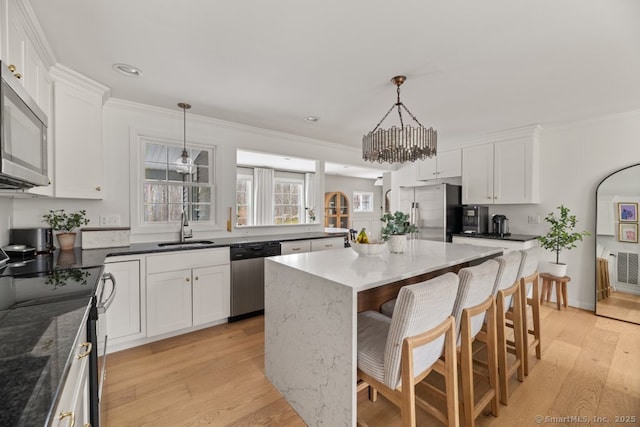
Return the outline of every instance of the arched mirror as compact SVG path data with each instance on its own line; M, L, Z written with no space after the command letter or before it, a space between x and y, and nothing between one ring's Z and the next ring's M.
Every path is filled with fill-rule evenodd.
M620 320L640 324L640 245L638 241L638 207L640 203L640 163L619 170L604 178L597 187L596 196L596 314Z

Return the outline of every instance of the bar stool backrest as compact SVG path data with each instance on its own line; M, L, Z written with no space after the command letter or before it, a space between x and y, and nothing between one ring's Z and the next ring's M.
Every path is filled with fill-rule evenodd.
M463 309L475 306L485 301L492 293L495 283L499 266L498 262L494 259L490 259L477 266L463 268L457 273L460 279L460 283L458 292L452 315L455 317L458 341L458 346L460 343L460 325ZM471 338L473 339L481 329L484 322L485 313L476 316L471 319Z
M532 276L538 270L538 266L540 255L540 247L534 247L525 250L521 250L522 255L522 259L521 261L517 279L519 280L524 277ZM525 294L528 295L530 290L530 283L527 289L525 289Z
M384 357L384 383L392 389L398 388L401 378L401 364L402 344L405 338L415 336L430 330L442 323L451 314L458 290L459 278L453 273L448 273L417 284L402 287L398 295L387 338ZM441 337L426 345L416 348L413 355L414 371L414 378L434 364L442 354L444 346L444 334Z
M512 251L495 259L499 264L499 268L494 288L492 293L495 297L499 291L506 289L514 285L518 279L518 274L522 258L522 254L518 251ZM508 295L505 301L505 311L510 307L512 296Z

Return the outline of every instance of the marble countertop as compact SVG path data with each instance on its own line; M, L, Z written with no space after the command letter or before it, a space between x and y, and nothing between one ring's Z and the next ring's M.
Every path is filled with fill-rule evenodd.
M460 237L466 237L470 238L498 240L513 241L518 241L523 242L537 239L538 235L516 234L500 235L487 233L479 234L471 234L459 233L457 234L453 234L453 236Z
M406 253L398 254L393 254L387 251L377 256L368 257L359 255L350 248L334 250L277 256L266 258L265 262L273 262L297 269L352 288L357 292L376 287L388 283L416 276L465 262L502 253L502 249L487 247L421 240L410 240Z

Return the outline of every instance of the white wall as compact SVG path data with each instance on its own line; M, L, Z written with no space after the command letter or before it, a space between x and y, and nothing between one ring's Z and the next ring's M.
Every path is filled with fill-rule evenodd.
M9 244L9 234L8 229L12 227L10 227L10 221L12 220L13 206L13 199L9 198L0 198L0 230L3 230L0 233L0 247L5 246Z
M358 230L365 228L370 239L381 239L381 225L380 218L382 215L382 208L383 204L382 197L382 186L374 186L375 180L357 178L332 175L325 175L325 192L332 192L339 191L344 193L352 204L354 191L372 192L374 196L373 205L373 212L360 212L354 213L351 209L350 218L350 224L351 228Z

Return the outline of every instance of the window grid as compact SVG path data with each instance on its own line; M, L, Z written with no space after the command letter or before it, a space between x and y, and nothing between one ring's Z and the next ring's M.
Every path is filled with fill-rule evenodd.
M362 192L354 191L353 194L353 207L352 212L373 212L373 192Z
M281 225L284 224L297 224L302 222L303 202L303 193L304 181L291 179L279 178L275 178L274 183L274 214L275 224Z
M236 225L240 226L251 225L252 223L252 194L253 180L251 176L245 175L238 175L237 179L236 200Z

